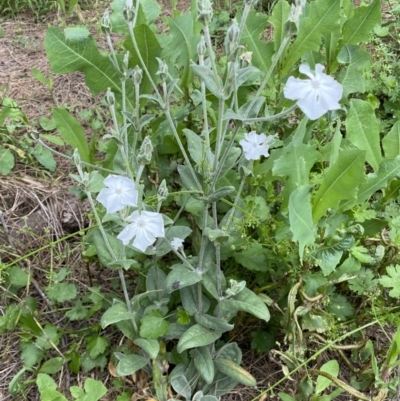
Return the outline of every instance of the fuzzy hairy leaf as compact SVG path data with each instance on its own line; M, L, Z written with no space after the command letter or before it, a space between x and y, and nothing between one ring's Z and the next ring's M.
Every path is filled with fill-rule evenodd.
M367 199L375 192L385 187L389 179L400 176L400 156L398 156L394 159L388 160L384 160L379 167L379 169L377 172L369 174L366 181L362 184L361 184L358 192L357 203L362 203Z
M362 150L366 150L366 160L372 167L374 171L378 170L380 164L382 160L380 145L379 126L372 107L368 102L358 99L352 99L350 102L350 109L346 118L346 126L347 138L353 145Z
M293 240L299 242L299 252L300 260L302 260L305 247L314 243L315 237L313 226L312 213L310 199L310 193L309 193L311 186L300 186L296 191L291 193L289 200L289 214L290 228L293 234Z
M375 0L368 6L364 6L356 8L352 17L345 22L343 26L343 35L342 42L345 44L355 44L368 41L372 30L374 26L379 24L381 20L381 9L380 0Z
M315 223L322 217L329 208L337 208L341 200L348 199L356 199L358 185L363 181L364 175L364 168L365 152L357 149L346 149L341 152L336 163L330 167L325 176L323 181L314 198L313 205L313 219Z
M197 62L198 55L197 50L197 46L200 40L199 28L200 26L199 22L194 22L190 13L185 13L176 18L169 18L167 19L170 30L168 37L169 41L164 49L161 57L164 59L169 60L180 70L179 76L181 80L181 86L186 88L192 81L193 77L193 73L190 67L190 60Z
M275 5L269 22L274 26L274 47L276 52L278 50L283 40L286 35L285 27L290 11L290 6L288 2L284 0L279 0Z
M151 76L154 80L159 67L158 62L156 58L161 56L162 49L155 35L147 25L142 24L137 26L133 30L133 35L135 36L139 52L142 59ZM140 61L140 58L129 36L128 36L124 43L124 48L130 51L129 68L134 68L138 65L139 67L143 68ZM143 77L140 88L142 94L151 93L153 88L145 73ZM129 91L126 98L129 100Z
M309 50L318 51L321 42L321 38L324 34L332 32L338 32L340 27L340 0L318 0L307 4L304 14L305 15L301 20L301 26L296 39L287 52L288 55L284 63L282 71L282 75L288 73L289 71L300 58L305 53Z
M247 51L252 51L252 64L264 73L267 72L271 64L271 61L274 50L274 45L272 42L268 43L260 39L267 25L268 17L264 14L259 14L252 10L251 10L246 21L241 41L241 44L245 45Z
M180 353L187 349L198 347L210 344L217 340L217 339L221 337L222 332L207 329L202 326L198 324L196 324L187 330L182 335L178 343L177 348L178 352Z
M386 158L391 159L393 159L400 155L400 121L397 121L393 126L389 132L390 133L386 134L382 141L382 144L383 148Z
M84 130L77 120L64 108L54 108L53 111L53 120L57 128L65 142L70 145L73 149L77 149L79 153L81 160L86 162L90 162L90 153L89 148L85 134Z
M163 317L161 311L157 310L153 310L148 313L141 319L140 334L141 337L151 339L155 339L163 335L168 331L170 323Z
M121 93L120 80L117 73L108 57L100 54L93 38L89 36L88 38L78 41L67 40L60 28L50 27L46 32L45 45L47 55L49 59L52 71L60 74L81 71L85 74L85 80L86 84L93 94L104 92L109 88L115 93Z

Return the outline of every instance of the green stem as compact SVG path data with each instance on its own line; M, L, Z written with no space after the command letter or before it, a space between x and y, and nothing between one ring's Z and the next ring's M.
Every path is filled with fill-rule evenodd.
M167 104L167 108L164 109L165 114L169 123L171 129L181 151L187 166L191 171L192 176L194 181L195 182L198 189L198 190L202 191L202 186L199 181L197 177L193 167L188 156L184 147L177 131L171 115Z
M92 197L90 191L85 191L90 205L94 214L99 229L108 251L112 257L114 261L118 260L109 242L105 231L100 218L98 214ZM129 312L132 313L132 310L129 295L128 295L126 283L122 268L118 269L120 279L124 294L126 305ZM132 317L131 321L136 335L138 335L138 330L135 319Z

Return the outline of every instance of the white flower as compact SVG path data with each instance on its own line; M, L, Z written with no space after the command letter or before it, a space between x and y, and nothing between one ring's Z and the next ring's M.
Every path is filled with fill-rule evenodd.
M103 188L100 192L96 199L105 206L107 213L113 213L122 210L126 206L137 206L138 192L135 188L135 184L133 180L122 176L110 175L104 180L104 184L109 188Z
M242 147L245 154L245 158L248 160L256 160L260 159L261 155L268 157L269 155L269 147L275 140L275 136L270 136L268 137L264 134L257 134L254 130L249 133L244 134L244 139L240 140L239 142Z
M284 95L287 99L296 100L299 108L305 113L307 117L313 120L317 119L326 113L327 111L340 109L339 101L342 97L343 91L342 85L333 78L323 73L325 66L316 63L314 75L307 64L302 64L299 69L300 72L306 75L310 78L304 80L292 77L289 78L284 89Z
M154 243L158 237L164 237L164 224L162 215L159 213L143 211L140 213L136 209L126 220L132 223L125 227L117 237L122 241L124 245L128 245L130 241L134 238L132 245L136 248L143 252L147 249L146 248Z
M182 247L184 242L181 238L175 237L174 237L170 244L175 251L179 251L177 250Z

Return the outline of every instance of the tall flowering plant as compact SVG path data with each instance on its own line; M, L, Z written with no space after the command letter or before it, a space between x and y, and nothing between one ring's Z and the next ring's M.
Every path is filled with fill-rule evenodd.
M348 239L356 228L337 216L331 231L325 228L333 209L346 212L354 205L355 191L363 180L365 159L375 170L381 162L375 146L365 146L350 136L341 150L340 121L349 105L345 97L352 91L348 81L345 55L354 50L345 28L340 25L348 17L341 15L340 1L319 0L308 4L302 0L296 0L292 6L280 0L271 18L274 29L274 42L267 45L259 39L259 17L254 10L255 0L245 0L237 18L232 20L225 37L222 57L216 52L212 39L213 6L209 0L198 0L196 19L191 12L169 20L170 37L157 36L152 29L157 7L147 7L147 1L112 2L112 12L106 11L101 22L109 47L109 58L98 57L106 78L90 84L98 90L107 88L106 99L110 112L111 126L104 139L109 141L108 159L96 172L86 173L84 154L74 154L79 173L75 177L84 187L98 225L86 239L93 245L101 262L107 267L118 270L124 299L115 299L101 319L102 328L115 324L139 348L115 353L117 375L126 376L144 368L152 378L158 400L168 399L168 386L187 400L215 401L240 383L255 387L256 380L241 367L242 351L227 335L240 323L236 318L240 312L251 314L265 323L270 321L270 306L274 303L262 289L279 287L277 298L288 301L282 321L290 345L289 356L279 353L293 370L304 355L304 339L299 331L301 315L311 331L327 327L321 313L312 315L312 306L295 309L296 298L300 292L310 305L320 299L316 288L334 271L344 252L349 252L354 242ZM311 131L321 126L332 128L338 126L330 147L324 148L325 139L311 139ZM313 63L314 54L332 33L345 37L318 56L325 64ZM333 261L322 247L335 236L344 241ZM113 32L125 34L125 53L121 56L115 51L111 37ZM134 296L126 284L125 272L132 269L139 272ZM265 280L266 275L274 282L255 291L255 283ZM325 166L328 159L330 164L325 176L315 165ZM298 281L279 285L288 275ZM317 277L310 273L313 265L320 267ZM363 106L350 103L350 112ZM82 47L80 42L73 51L78 54ZM48 53L53 52L49 38ZM343 69L335 76L341 62ZM339 163L347 168L340 172ZM57 31L49 32L59 39ZM175 367L169 370L167 361ZM325 233L317 240L318 232ZM270 218L275 208L275 219Z

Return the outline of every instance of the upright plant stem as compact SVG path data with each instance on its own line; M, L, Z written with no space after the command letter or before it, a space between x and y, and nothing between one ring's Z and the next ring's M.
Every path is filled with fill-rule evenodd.
M86 194L91 207L98 225L99 229L108 251L112 257L114 261L118 260L109 242L101 220L98 214L92 197L90 192L86 190ZM123 288L124 295L127 308L130 313L133 313L128 293L125 279L122 268L119 268L118 270L122 288ZM132 317L131 321L136 335L138 335L138 330L135 319Z

